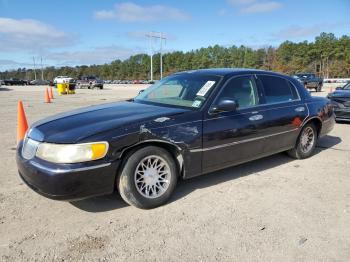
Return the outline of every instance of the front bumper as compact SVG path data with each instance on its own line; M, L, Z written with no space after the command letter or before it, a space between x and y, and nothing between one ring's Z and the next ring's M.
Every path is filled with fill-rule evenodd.
M70 164L55 164L34 157L33 159L28 160L22 157L22 150L23 142L20 142L17 148L16 157L17 165L19 174L23 181L31 188L38 193L48 198L59 200L76 200L99 195L109 194L114 191L116 174L119 163L118 161L110 163L101 161L93 161L84 163Z
M313 89L317 87L318 87L319 83L317 82L308 82L303 84L305 85L303 86L307 86L305 87L309 89Z
M336 120L341 121L350 121L350 108L335 108L334 111L336 116Z
M99 88L103 87L103 83L95 83L94 82L93 87L99 87Z

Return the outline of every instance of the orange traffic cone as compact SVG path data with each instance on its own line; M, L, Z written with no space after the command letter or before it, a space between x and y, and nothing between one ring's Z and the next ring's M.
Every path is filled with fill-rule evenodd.
M45 103L51 103L48 90L46 87L45 94Z
M17 144L23 139L28 128L28 125L22 102L23 101L19 101L18 104L18 116L17 133Z
M51 100L54 99L53 94L53 90L51 86L50 88L49 97Z

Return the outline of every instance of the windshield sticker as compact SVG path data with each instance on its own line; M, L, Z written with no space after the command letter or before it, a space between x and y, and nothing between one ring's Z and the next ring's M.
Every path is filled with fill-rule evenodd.
M198 100L195 100L192 105L192 107L196 107L196 108L200 107L202 101Z
M215 83L215 81L207 81L197 93L196 95L199 96L205 96L206 94Z

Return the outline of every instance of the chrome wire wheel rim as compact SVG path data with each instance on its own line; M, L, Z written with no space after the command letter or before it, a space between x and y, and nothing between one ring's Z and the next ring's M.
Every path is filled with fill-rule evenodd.
M159 197L164 194L167 190L170 184L171 172L170 168L168 164L161 156L152 155L144 158L140 161L135 170L134 176L134 180L135 184L137 190L142 196L150 199Z
M307 153L311 151L315 142L315 134L313 128L312 128L308 126L303 131L300 138L301 150L303 153Z

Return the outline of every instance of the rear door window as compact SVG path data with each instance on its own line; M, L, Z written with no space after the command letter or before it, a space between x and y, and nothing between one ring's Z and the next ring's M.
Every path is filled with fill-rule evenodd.
M260 80L263 87L265 99L265 103L269 104L272 103L276 103L287 102L300 99L295 88L289 81L283 78L275 76L261 75L262 76L258 76L259 80Z

